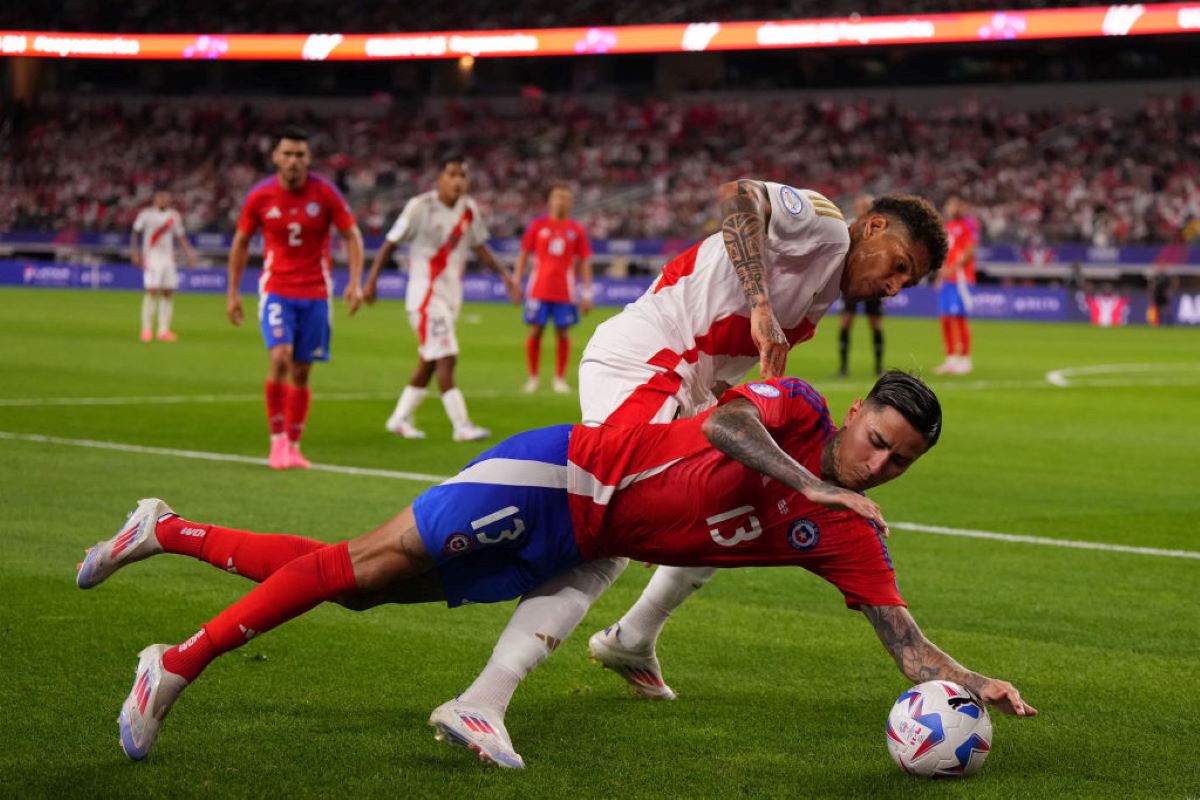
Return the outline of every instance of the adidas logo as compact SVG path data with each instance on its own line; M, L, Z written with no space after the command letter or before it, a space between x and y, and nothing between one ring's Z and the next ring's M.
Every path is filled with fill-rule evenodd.
M229 556L225 569L228 573L233 574L239 574L234 564L233 558Z
M239 629L242 633L247 641L251 640L258 635L258 632L248 628L246 626L239 624Z
M265 217L268 219L277 219L282 217L282 214L280 210L277 206L273 206L266 214Z
M205 632L203 628L187 640L178 646L178 650L182 652L186 650L203 636Z
M201 528L187 527L183 527L180 531L180 535L196 537L201 537L205 536L205 530Z
M549 634L537 633L534 636L544 642L551 651L555 650L561 643L561 640Z

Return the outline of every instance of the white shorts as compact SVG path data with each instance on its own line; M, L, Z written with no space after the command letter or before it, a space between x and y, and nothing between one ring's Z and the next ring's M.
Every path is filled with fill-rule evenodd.
M143 282L145 289L162 290L166 289L173 290L177 288L179 283L178 271L174 262L170 261L147 258L144 263Z
M430 362L458 354L459 349L455 333L456 316L443 313L425 313L418 311L408 311L410 326L417 335L418 343L418 354L422 360Z

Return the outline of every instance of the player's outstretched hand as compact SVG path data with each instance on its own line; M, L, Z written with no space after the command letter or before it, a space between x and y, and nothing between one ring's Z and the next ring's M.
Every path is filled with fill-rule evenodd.
M821 481L804 489L803 494L808 500L823 506L848 509L866 518L876 526L882 536L887 537L890 533L888 526L882 515L882 511L876 503L865 496Z
M363 304L364 298L362 287L352 282L347 285L343 295L343 299L347 306L350 315L353 316Z
M227 306L227 315L232 324L239 327L243 323L244 315L240 297L228 297Z
M375 281L367 281L362 294L364 302L368 305L372 305L376 302L377 296L377 285Z
M980 692L980 697L987 703L1003 713L1018 716L1035 716L1039 713L1036 708L1023 701L1019 691L1011 684L1005 681L994 679L988 679Z
M751 310L751 334L760 354L760 372L763 379L778 378L784 376L789 346L786 337L772 309L765 305L760 305Z
M592 301L589 297L585 296L580 300L579 307L581 313L586 315L591 310L592 306Z
M521 304L522 300L522 294L520 285L509 272L504 275L504 280L510 301L516 304Z

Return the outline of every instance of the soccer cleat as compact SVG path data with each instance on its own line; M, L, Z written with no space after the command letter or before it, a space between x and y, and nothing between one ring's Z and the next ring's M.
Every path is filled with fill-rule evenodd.
M424 432L418 429L407 419L393 417L389 418L385 425L386 430L407 439L424 439L426 435Z
M148 343L153 340L153 332L149 329L142 329L139 336L141 342Z
M941 375L954 374L956 373L957 365L955 359L956 357L951 356L946 358L946 360L934 370L935 374Z
M129 514L126 521L111 539L99 542L88 550L84 560L79 566L76 585L83 589L93 588L101 583L121 567L164 552L156 537L155 531L158 521L175 513L159 498L142 499L135 510Z
M178 338L176 334L170 331L159 331L156 337L158 341L167 342L175 342Z
M154 644L140 651L133 688L124 703L118 718L121 748L131 760L139 761L145 758L154 744L164 719L188 682L183 678L165 669L162 662L162 655L172 646L164 644Z
M288 469L290 465L289 458L289 446L285 436L279 435L271 438L271 448L268 460L270 468L276 470L283 470Z
M663 680L659 662L653 651L648 654L626 648L619 640L620 628L619 623L594 634L589 640L588 647L592 659L624 678L634 693L645 698L655 700L675 700L676 694Z
M970 356L959 356L952 374L963 375L971 373L973 368Z
M530 376L524 384L522 388L524 393L531 394L535 393L538 391L540 384L539 378L535 376Z
M452 440L460 442L477 441L488 438L491 434L491 430L469 423L466 425L455 429Z
M307 469L312 466L311 462L304 457L299 448L299 444L289 442L286 449L287 459L287 467L292 468Z
M553 392L560 394L570 394L572 390L570 385L566 381L565 379L556 377L553 383Z
M435 729L435 740L466 747L475 753L481 761L492 763L504 768L523 769L525 765L523 759L514 749L503 723L503 713L496 709L477 704L463 703L456 698L443 704L433 711L428 722Z

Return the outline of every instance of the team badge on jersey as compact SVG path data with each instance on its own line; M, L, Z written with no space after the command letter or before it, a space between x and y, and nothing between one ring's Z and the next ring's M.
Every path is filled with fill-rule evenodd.
M320 206L316 201L311 201L306 205L305 209L308 216L315 218L320 214Z
M787 211L793 215L798 215L802 213L804 209L803 201L797 191L788 186L781 186L780 191L780 200Z
M766 398L776 398L780 396L781 392L779 388L770 384L762 383L751 383L748 387L751 391L760 396Z
M818 544L820 535L819 528L816 523L808 519L800 519L791 524L788 534L788 543L795 549L802 551L809 551Z
M474 547L474 540L466 534L461 532L455 532L446 539L443 546L443 552L447 555L456 555L468 552Z

